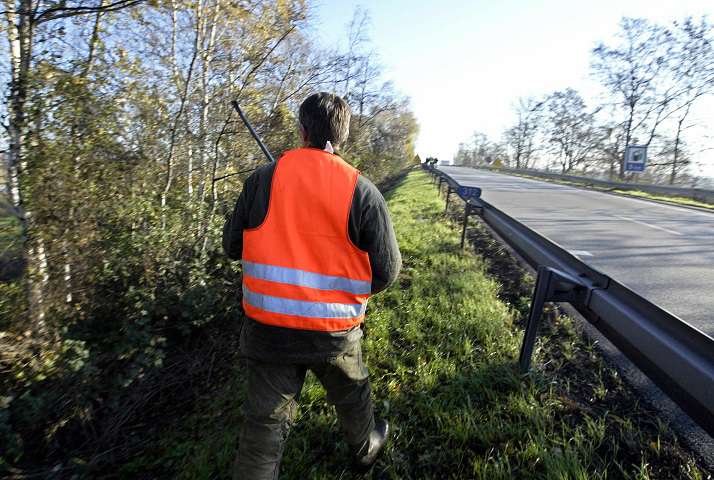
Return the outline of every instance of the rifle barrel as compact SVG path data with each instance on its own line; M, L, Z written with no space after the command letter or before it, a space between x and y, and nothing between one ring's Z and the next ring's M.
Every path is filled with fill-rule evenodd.
M256 132L250 123L241 109L237 101L233 100L231 103L233 107L238 113L240 117L248 129L251 134L254 138L263 152L270 162L275 162L273 157Z

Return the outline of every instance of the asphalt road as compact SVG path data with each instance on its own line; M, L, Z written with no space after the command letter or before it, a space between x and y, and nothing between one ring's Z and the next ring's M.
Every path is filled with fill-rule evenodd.
M614 195L463 167L439 166L463 186L477 186L482 188L482 198L572 253L580 259L627 286L639 294L714 338L714 213L705 212Z

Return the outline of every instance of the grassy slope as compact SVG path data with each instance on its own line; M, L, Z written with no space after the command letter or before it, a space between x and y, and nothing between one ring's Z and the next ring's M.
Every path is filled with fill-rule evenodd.
M568 319L557 319L538 346L535 364L544 366L526 378L520 376L514 366L521 339L521 328L516 325L518 313L498 299L499 285L486 274L488 263L477 255L458 249L459 231L442 215L442 203L424 173L413 173L390 195L389 202L404 259L404 268L398 285L372 299L368 315L368 335L364 345L379 414L388 417L395 427L395 437L373 471L372 478L404 479L409 478L705 478L662 425L636 402L613 371L605 366L593 347L581 342ZM188 419L180 419L155 449L125 467L124 475L149 470L162 477L201 478L228 478L239 428L242 386L240 366L235 367L234 375L207 395L204 405ZM346 468L348 453L340 435L333 408L326 405L323 390L310 374L301 397L301 414L287 444L281 479L359 479Z

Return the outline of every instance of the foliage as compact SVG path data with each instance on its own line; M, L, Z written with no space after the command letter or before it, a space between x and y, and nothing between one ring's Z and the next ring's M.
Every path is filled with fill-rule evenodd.
M17 276L21 268L21 263L19 260L21 257L21 224L13 214L11 206L7 200L0 196L0 281L7 281Z
M0 445L0 469L44 476L49 470L82 472L119 462L143 447L131 431L144 415L149 419L157 397L180 398L179 387L205 371L190 362L188 350L198 359L208 354L193 342L238 319L240 270L223 259L221 239L225 211L237 197L247 175L265 160L229 104L236 98L275 155L298 145L296 112L300 101L315 90L339 88L354 109L352 136L343 155L377 182L403 167L412 157L417 125L405 99L381 81L377 62L363 52L368 46L364 29L361 46L343 51L318 49L310 36L310 6L301 0L251 0L239 3L215 0L205 2L119 2L116 9L106 9L107 3L71 2L55 7L68 15L47 15L40 21L26 8L18 11L29 24L9 15L3 36L22 34L29 48L4 51L2 74L11 86L2 113L15 135L3 139L12 153L6 176L12 203L0 206ZM20 1L45 8L34 0Z

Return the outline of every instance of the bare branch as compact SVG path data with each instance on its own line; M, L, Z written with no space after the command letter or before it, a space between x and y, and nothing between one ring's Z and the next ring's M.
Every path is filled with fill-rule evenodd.
M131 7L143 3L147 2L147 0L120 0L106 5L101 4L97 6L91 7L77 6L79 7L69 7L63 6L50 8L34 16L32 23L39 24L58 19L72 17L90 13L107 12L115 11Z

